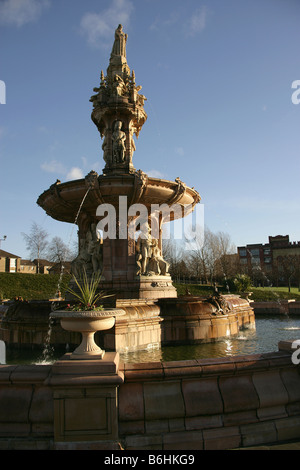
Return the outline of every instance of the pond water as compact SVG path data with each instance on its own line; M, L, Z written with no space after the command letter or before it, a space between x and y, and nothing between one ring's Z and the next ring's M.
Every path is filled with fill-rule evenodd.
M260 315L256 317L256 329L245 329L239 333L237 337L223 340L213 343L193 345L176 346L171 346L160 348L155 348L134 352L120 353L121 362L130 363L167 361L208 358L214 357L237 356L278 351L278 342L284 340L293 340L300 339L300 317L276 316L273 317ZM6 364L20 364L47 363L42 356L41 351L33 351L7 350L6 355ZM65 353L65 350L61 350L52 352L50 363L59 358Z

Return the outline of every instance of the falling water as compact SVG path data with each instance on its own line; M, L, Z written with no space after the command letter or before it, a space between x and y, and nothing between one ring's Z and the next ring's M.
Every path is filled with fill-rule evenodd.
M52 321L49 317L48 330L46 336L44 340L44 347L41 356L37 361L37 364L48 364L53 362L53 356L54 348L51 346L50 341L52 330Z
M44 364L52 362L54 349L51 345L50 341L51 339L53 320L49 317L48 330L46 336L44 340L44 345L43 350L41 356L37 362L37 364ZM89 186L81 202L75 218L74 223L71 230L69 239L63 258L65 258L66 251L68 250L73 236L74 229L77 223L80 212L87 196L92 186ZM63 272L64 268L62 259L61 264L60 277L59 277L56 294L57 300L60 300L60 289L63 276ZM54 304L52 301L51 308L54 308Z

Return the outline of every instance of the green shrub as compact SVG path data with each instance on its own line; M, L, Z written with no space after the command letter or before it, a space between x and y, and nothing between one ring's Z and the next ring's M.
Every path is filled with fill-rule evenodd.
M224 281L224 287L226 287L226 283L227 284L231 293L245 292L249 292L252 288L251 278L247 275L243 274L239 274L235 276Z
M234 282L234 283L237 292L248 292L251 288L252 284L251 279L248 275L243 274L239 274L235 277Z

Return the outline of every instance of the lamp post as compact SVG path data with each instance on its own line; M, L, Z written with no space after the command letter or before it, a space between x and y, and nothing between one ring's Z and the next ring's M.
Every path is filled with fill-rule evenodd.
M7 237L5 234L2 239L0 237L0 250L1 248L1 241L5 241Z

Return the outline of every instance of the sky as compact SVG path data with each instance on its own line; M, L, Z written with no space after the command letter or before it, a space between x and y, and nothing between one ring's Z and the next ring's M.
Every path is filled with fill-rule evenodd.
M62 182L83 177L93 170L101 174L104 167L100 136L91 118L93 88L99 86L101 69L106 73L116 28L120 22L127 35L127 61L146 97L145 108L148 118L140 133L133 158L134 167L151 175L174 181L177 177L199 192L204 209L205 224L212 232L227 232L236 246L254 243L267 243L269 235L289 234L291 242L300 240L300 57L300 0L6 0L0 0L0 230L1 248L28 260L29 256L22 233L29 234L33 221L49 233L49 238L59 235L66 243L77 236L73 225L53 220L36 203L39 195L59 178Z

